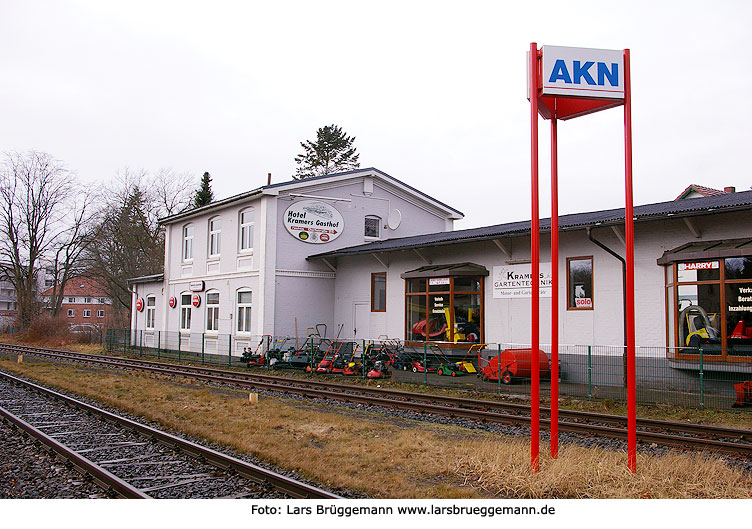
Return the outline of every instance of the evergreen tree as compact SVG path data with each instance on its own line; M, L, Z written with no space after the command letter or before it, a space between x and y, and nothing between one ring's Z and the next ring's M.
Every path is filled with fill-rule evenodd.
M304 152L295 157L295 161L299 165L293 178L300 179L354 169L360 167L356 150L352 145L355 139L354 137L348 137L341 128L333 124L318 129L316 141L301 142Z
M197 208L210 204L215 199L211 187L211 177L209 172L205 172L202 177L199 188L196 191L194 198L193 205Z

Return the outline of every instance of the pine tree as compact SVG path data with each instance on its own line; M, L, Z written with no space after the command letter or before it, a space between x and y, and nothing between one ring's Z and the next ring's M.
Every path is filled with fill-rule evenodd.
M340 171L355 169L361 166L358 161L359 155L352 145L355 139L354 137L348 137L341 128L333 124L318 129L316 141L301 142L304 152L295 157L295 161L299 165L293 178L300 179L329 174Z
M215 199L211 187L211 177L209 172L205 172L202 177L199 188L196 191L193 202L194 207L198 208L210 204Z

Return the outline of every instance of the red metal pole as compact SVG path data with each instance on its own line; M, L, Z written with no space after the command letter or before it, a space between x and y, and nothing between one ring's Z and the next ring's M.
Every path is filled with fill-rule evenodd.
M555 113L551 120L551 268L552 274L551 297L551 368L550 397L551 401L550 408L550 446L551 456L554 460L558 457L558 416L559 392L558 379L559 375L558 356L558 265L559 243L558 198L557 120Z
M531 113L531 196L531 257L532 301L531 318L532 334L531 367L531 472L539 472L539 358L538 354L539 348L539 221L538 198L538 64L538 52L536 43L530 43L530 91Z
M635 307L634 284L634 235L632 179L632 137L631 106L630 49L624 49L624 77L625 91L624 114L625 140L625 221L626 253L626 287L627 295L626 299L627 339L627 368L628 414L627 426L628 432L628 468L632 473L636 473L636 402L635 337Z

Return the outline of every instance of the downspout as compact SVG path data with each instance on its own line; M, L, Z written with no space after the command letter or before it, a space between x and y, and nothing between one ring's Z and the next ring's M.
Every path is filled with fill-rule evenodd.
M599 241L593 238L591 226L586 228L588 239L593 243L620 261L622 266L622 291L623 313L623 384L625 388L627 385L627 355L626 351L627 345L627 321L626 298L626 263L625 259Z

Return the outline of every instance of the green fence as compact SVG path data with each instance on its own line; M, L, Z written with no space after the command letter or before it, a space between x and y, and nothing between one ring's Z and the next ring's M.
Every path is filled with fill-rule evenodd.
M337 351L345 360L345 364L361 365L366 351L366 369L352 370L351 375L364 379L376 360L389 358L391 379L402 382L511 394L525 394L530 392L530 378L524 367L527 344L493 343L468 351L469 346L459 349L441 344L406 345L401 340L341 340L349 345L338 347L318 336L302 337L244 336L116 329L109 329L104 340L110 352L220 366L245 367L244 352L256 359L258 369L305 369L312 374L324 356L331 360ZM733 361L719 361L718 351L671 349L664 347L637 347L635 361L638 402L646 404L668 404L697 408L729 409L743 400L736 391L744 381L752 380L752 351L737 350ZM559 349L559 394L590 400L626 401L626 358L622 346L562 345ZM544 400L550 395L549 361L551 357L550 345L540 347L547 357L542 370L541 393ZM518 359L517 365L494 371L492 365L506 366L509 358ZM691 360L675 360L680 354L691 355ZM505 381L504 371L509 371L510 379ZM455 364L464 360L465 368Z

